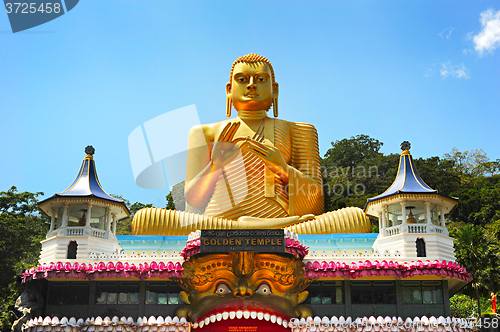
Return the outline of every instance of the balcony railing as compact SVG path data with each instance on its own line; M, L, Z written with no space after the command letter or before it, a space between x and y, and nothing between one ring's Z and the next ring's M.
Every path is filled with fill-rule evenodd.
M67 236L76 237L85 236L89 236L102 239L109 239L114 237L113 233L106 230L98 229L90 227L90 228L83 227L68 227L64 228L56 229L52 231L49 231L46 237L49 238L55 236Z
M432 224L406 224L407 230L405 231L401 228L405 225L398 225L386 228L384 236L392 236L404 233L411 234L426 234L435 233L439 234L448 235L448 232L446 228Z

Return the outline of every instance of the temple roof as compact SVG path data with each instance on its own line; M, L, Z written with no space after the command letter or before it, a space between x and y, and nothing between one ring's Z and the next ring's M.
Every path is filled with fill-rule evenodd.
M383 193L377 196L368 199L367 204L397 194L436 194L450 199L457 200L446 195L440 193L436 190L433 189L422 180L418 173L411 155L409 151L410 147L410 143L406 141L401 144L402 152L399 163L397 175L391 186Z
M86 154L87 154L83 160L79 171L75 179L68 188L61 193L57 193L48 198L38 202L39 205L52 199L59 197L88 197L90 198L94 197L109 201L122 206L128 215L131 215L123 200L115 198L106 193L99 182L95 165L95 161L93 160L94 148L91 146L87 146L85 150Z

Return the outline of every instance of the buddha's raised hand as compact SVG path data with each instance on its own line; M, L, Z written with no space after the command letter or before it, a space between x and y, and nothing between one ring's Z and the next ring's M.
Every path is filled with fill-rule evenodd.
M217 139L214 143L211 154L212 171L216 170L221 169L232 161L239 155L240 149L236 144L232 142L235 134L241 124L238 122L229 122L223 129Z
M272 172L276 174L286 183L288 183L288 169L289 167L285 161L283 156L281 152L278 148L274 146L270 146L251 138L246 138L243 145L246 150L261 159L264 163Z

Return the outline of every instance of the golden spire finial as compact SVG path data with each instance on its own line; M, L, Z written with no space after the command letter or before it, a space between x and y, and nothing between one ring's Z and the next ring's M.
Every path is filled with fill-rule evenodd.
M401 143L402 156L403 155L410 155L410 151L411 145L409 141L405 141Z
M93 154L95 153L95 149L90 145L88 145L85 149L86 156L85 159L93 159Z

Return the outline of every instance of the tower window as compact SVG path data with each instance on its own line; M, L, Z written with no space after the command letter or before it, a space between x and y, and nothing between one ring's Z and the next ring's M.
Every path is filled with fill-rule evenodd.
M67 255L67 259L76 259L77 253L77 249L78 245L76 241L71 241L68 246Z
M417 258L418 257L426 257L426 249L424 240L422 238L418 238L416 241Z

